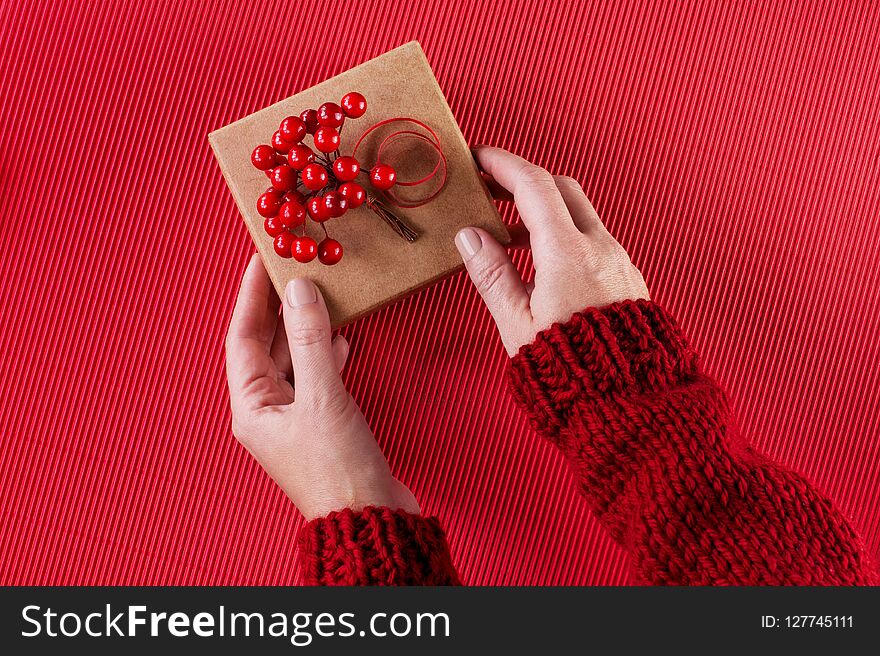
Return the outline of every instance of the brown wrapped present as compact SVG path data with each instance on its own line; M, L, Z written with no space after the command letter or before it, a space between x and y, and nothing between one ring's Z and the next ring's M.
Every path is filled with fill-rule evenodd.
M510 239L419 43L411 42L211 133L208 137L224 176L279 295L292 277L308 277L319 285L327 301L333 326L337 328L452 274L463 266L453 241L458 229L471 225L484 228L505 244ZM414 124L397 122L371 131L356 152L362 168L376 164L378 147L388 137L382 160L392 159L400 182L431 178L419 188L399 185L391 190L402 205L417 205L419 199L440 191L425 204L415 207L396 207L383 193L370 186L367 173L361 173L356 181L418 235L412 243L403 238L366 204L324 224L332 237L343 245L344 257L332 267L315 260L305 263L279 256L257 210L257 200L270 184L266 174L251 163L251 153L258 144L268 144L282 120L329 101L336 102L353 90L367 98L367 113L356 119L348 118L340 132L339 154L350 155L359 138L371 127L391 118L414 118L435 133L446 161L445 171L430 176L442 163L436 150L425 140L403 134L391 139L391 132L411 131L427 135L426 131ZM321 225L308 219L302 230L319 242L325 237ZM303 143L311 146L311 135Z

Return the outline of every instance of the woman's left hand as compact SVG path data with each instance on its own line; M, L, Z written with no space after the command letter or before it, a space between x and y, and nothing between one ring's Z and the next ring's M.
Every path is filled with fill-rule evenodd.
M279 301L260 257L254 254L245 272L226 340L227 374L230 394L233 433L291 499L308 520L345 508L359 510L367 506L385 506L418 514L420 508L409 489L392 476L386 460L359 408L342 384L339 373L348 356L348 344L340 335L331 342L331 328L327 309L319 289L309 280L301 278L288 283L282 308L283 320L279 320Z

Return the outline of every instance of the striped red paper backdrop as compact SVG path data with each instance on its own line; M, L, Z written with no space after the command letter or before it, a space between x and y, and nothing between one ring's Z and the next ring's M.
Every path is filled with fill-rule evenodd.
M295 584L294 538L301 520L290 504L232 438L223 367L223 339L240 273L253 248L208 148L207 132L411 39L420 40L468 140L500 145L580 180L609 226L644 272L655 297L672 309L694 338L709 369L727 383L748 434L763 451L805 472L851 516L875 554L880 546L880 372L880 216L880 57L880 12L852 3L659 3L501 2L349 2L327 6L321 26L310 3L70 2L0 2L0 218L0 350L0 584ZM504 351L466 277L460 275L344 330L354 348L346 378L399 476L411 486L426 510L442 517L465 581L478 584L606 584L626 581L625 561L584 507L558 454L530 434L504 391Z

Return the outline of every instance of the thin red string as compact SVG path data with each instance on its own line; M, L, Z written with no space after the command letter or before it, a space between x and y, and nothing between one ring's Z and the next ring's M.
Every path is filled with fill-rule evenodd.
M421 180L413 184L421 184L435 177L437 171L442 163L442 176L437 187L434 192L429 195L418 200L408 201L401 200L398 195L393 192L393 188L386 191L386 195L392 203L401 208L416 208L424 205L436 198L443 189L447 178L447 162L445 154L430 141L426 136L416 133L409 138L418 138L434 145L439 155L438 162L433 172Z
M397 138L409 135L425 141L431 145L438 153L438 158L433 170L428 174L419 180L413 181L404 181L397 179L395 186L415 186L425 183L434 177L444 160L443 155L437 144L421 133L409 130L401 130L390 134L381 142L377 152L377 162L383 162L382 153L386 146Z
M434 178L442 168L442 177L436 190L426 197L412 201L403 201L390 190L384 192L386 196L393 205L403 208L414 208L423 206L435 198L444 188L448 173L448 161L442 149L438 135L427 125L417 119L406 117L393 117L379 122L367 129L357 141L351 155L357 159L357 152L368 135L380 128L395 122L404 122L411 123L425 130L430 136L411 130L398 130L386 136L380 143L377 153L377 163L382 162L382 153L388 144L399 138L412 138L422 140L436 150L438 158L432 171L421 179L412 181L397 181L396 185L406 187L415 187L426 183Z

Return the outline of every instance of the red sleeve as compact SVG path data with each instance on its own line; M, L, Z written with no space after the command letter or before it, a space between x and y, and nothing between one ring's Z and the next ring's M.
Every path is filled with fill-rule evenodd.
M741 438L722 388L701 372L696 354L668 312L648 301L627 301L602 309L591 308L542 333L511 360L510 381L515 398L526 411L536 431L560 447L574 471L587 502L616 541L628 551L634 580L642 584L846 585L874 583L876 576L854 530L831 502L801 476L759 455Z
M299 534L300 560L306 585L459 585L460 581L452 563L445 535L437 519L382 507L368 507L358 511L347 509L308 522Z

